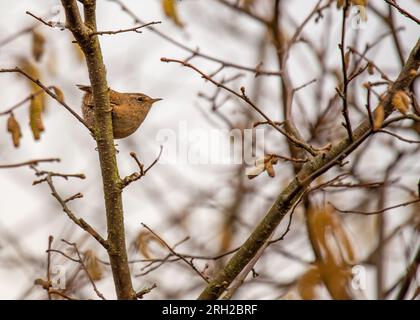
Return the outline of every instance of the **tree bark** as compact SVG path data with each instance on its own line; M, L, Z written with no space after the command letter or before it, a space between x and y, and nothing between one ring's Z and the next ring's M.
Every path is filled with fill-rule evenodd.
M94 135L97 145L103 183L103 189L106 211L108 239L108 252L118 299L136 299L136 294L133 289L128 262L126 246L122 198L122 184L119 174L116 158L113 135L112 122L112 116L109 98L109 90L106 78L106 69L104 65L98 36L94 34L96 30L96 20L95 16L96 6L96 0L83 0L84 14L84 22L81 17L76 0L61 0L66 14L66 26L73 34L85 55L95 106L95 126Z

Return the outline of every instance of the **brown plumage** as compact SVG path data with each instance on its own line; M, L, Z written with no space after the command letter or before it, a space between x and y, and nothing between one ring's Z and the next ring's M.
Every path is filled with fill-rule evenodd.
M113 134L115 139L125 138L135 132L143 122L154 102L160 101L160 98L154 99L140 93L121 93L110 89L110 103L112 110ZM93 129L94 127L94 110L95 110L91 87L82 85L77 85L79 89L85 92L83 99L82 108L83 117L89 127Z

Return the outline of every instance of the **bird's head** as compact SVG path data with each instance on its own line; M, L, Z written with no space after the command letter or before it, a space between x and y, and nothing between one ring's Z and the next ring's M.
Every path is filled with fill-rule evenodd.
M129 104L133 106L138 106L142 108L150 109L154 103L159 101L163 99L159 98L152 98L144 94L138 93L129 93L128 96Z

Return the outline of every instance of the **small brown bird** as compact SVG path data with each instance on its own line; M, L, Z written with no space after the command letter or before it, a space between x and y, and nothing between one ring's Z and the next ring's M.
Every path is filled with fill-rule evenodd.
M110 103L112 110L113 131L114 139L119 139L127 137L136 131L142 123L154 103L161 100L160 98L153 99L146 95L139 93L121 93L110 89ZM83 99L82 108L83 117L89 127L94 129L94 104L91 86L77 85L79 89L85 92Z

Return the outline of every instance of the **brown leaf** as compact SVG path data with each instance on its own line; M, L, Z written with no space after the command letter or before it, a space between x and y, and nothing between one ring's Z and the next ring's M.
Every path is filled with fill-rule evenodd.
M45 42L45 38L41 33L37 31L33 31L32 34L32 54L35 60L39 62L41 59L44 53Z
M101 279L103 275L102 265L100 263L95 253L91 250L87 250L85 253L84 257L86 269L92 279L96 281Z
M355 5L366 6L368 2L368 0L349 0L349 4L351 5ZM346 2L346 0L337 0L337 8L339 8L343 7Z
M161 247L165 247L165 245L149 231L140 231L137 236L134 243L137 250L140 253L147 259L150 259L151 257L149 245L150 242L153 241L157 242Z
M320 256L316 262L322 279L327 287L329 292L334 299L349 299L353 296L349 290L351 278L351 264L355 259L354 250L338 214L331 205L309 210L308 217L308 230L315 247Z
M61 89L56 86L53 86L52 88L54 92L57 97L58 101L63 102L64 102L64 95Z
M384 121L385 115L384 108L382 104L380 104L376 109L374 112L373 121L373 129L376 130L380 129L381 128Z
M375 70L374 66L372 65L374 64L368 63L368 67L367 70L369 75L373 75Z
M297 290L299 294L303 300L312 300L317 299L316 291L317 287L321 282L320 271L317 266L309 268L299 279L297 282Z
M168 18L172 19L175 24L180 27L183 27L184 25L181 21L179 17L177 8L176 4L176 0L161 0L162 2L163 11Z
M57 57L57 53L55 50L51 50L47 58L47 62L46 67L47 70L50 75L57 76L58 74Z
M41 278L38 278L34 280L34 284L37 285L41 286L44 289L49 289L51 286L51 282Z
M275 178L275 173L272 162L270 161L268 161L265 166L265 168L267 172L268 175L273 178L274 176Z
M40 77L39 69L32 63L28 60L25 58L23 58L19 60L19 66L24 72L28 74L32 77L36 79L39 79ZM29 83L33 86L35 86L35 89L38 89L38 86L34 83L28 79L28 83Z
M337 0L337 8L339 8L339 9L344 6L346 0Z
M19 67L26 73L35 79L40 79L40 73L38 68L33 64L29 61L24 58L19 60ZM39 91L40 87L35 83L27 78L27 82L31 89L31 93L35 93ZM43 92L36 95L39 99L42 106L42 110L44 110L46 106L46 96L45 92Z
M220 237L220 252L224 252L230 249L231 247L232 242L233 238L233 227L231 221L230 222L228 218L223 224L222 231Z
M16 148L19 147L20 143L20 139L22 136L20 126L19 124L12 113L9 117L7 121L7 129L11 134L13 143Z
M255 1L256 0L243 0L242 3L243 8L247 10L250 10L253 5L254 5Z
M368 0L351 0L351 4L356 5L364 6L365 8L366 4L367 6Z
M45 130L42 119L42 112L43 108L42 99L39 94L31 100L30 109L29 107L30 126L35 140L39 140L40 138L40 133L44 131Z
M400 113L405 114L409 111L409 107L411 103L411 99L410 98L404 91L400 90L394 94L394 95L392 99L392 104Z
M347 72L350 63L351 53L349 49L345 54L344 57L345 69Z
M275 155L267 154L269 155L264 155L264 157L260 158L255 161L255 166L250 168L246 168L246 174L250 180L256 177L262 173L262 172L266 171L269 176L271 177L275 177L275 171L273 165L274 165L278 163L278 159Z

